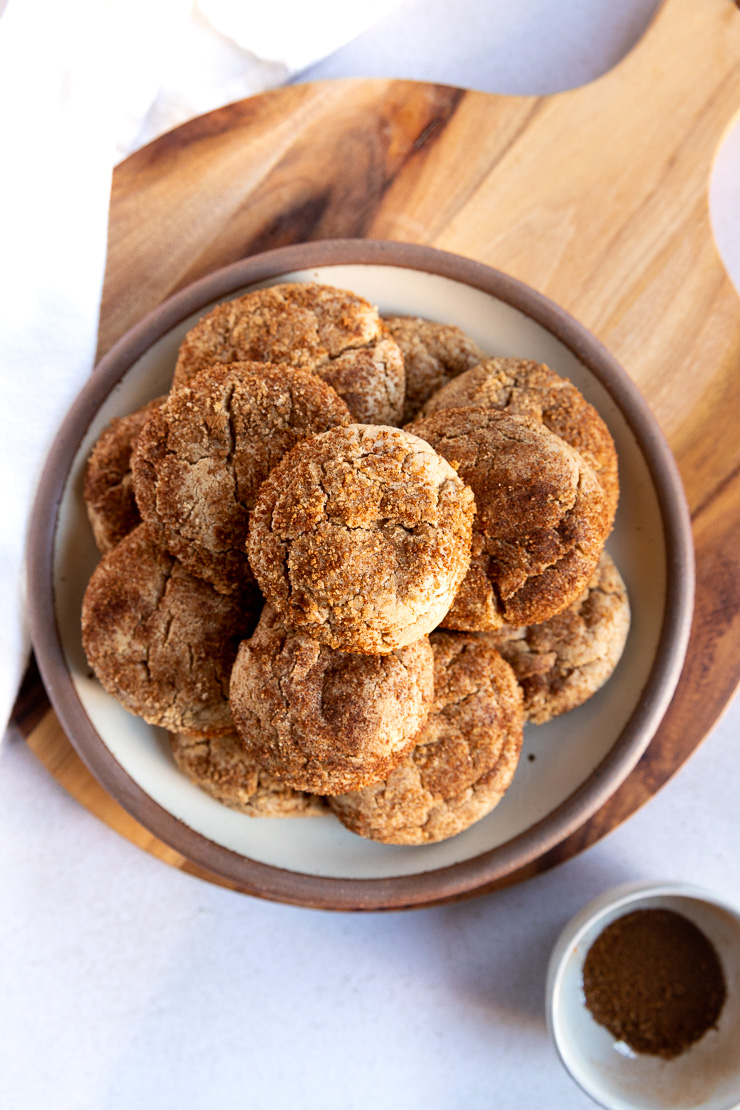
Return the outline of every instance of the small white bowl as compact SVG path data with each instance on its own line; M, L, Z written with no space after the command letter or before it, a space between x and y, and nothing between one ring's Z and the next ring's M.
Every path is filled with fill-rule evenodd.
M632 883L610 890L590 903L568 923L555 945L548 968L546 1001L548 1029L564 1066L586 1093L608 1110L676 1110L730 1110L740 1107L740 911L719 896L685 883ZM582 981L582 966L593 941L612 921L636 909L668 908L691 920L713 943L724 969L727 997L717 1025L680 1055L670 1060L633 1052L594 1020L585 1003Z

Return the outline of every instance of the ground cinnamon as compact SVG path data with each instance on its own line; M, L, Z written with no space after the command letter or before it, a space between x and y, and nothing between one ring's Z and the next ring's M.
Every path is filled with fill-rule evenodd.
M634 911L614 921L601 933L588 952L583 969L583 985L587 1007L597 1022L605 1026L614 1037L630 1046L634 1051L669 1058L677 1056L716 1025L726 997L725 979L717 953L708 938L688 919L674 911L656 908Z

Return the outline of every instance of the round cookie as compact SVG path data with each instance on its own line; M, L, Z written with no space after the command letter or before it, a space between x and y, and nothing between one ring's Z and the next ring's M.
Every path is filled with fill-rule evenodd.
M174 759L179 769L197 786L226 806L253 817L308 817L328 814L327 802L321 797L292 789L260 768L246 752L237 734L206 738L170 733L169 738Z
M131 712L151 723L174 731L209 736L234 732L228 699L229 676L239 643L255 626L262 602L255 587L227 595L218 594L209 584L189 574L176 559L154 543L145 525L140 525L101 559L88 584L82 607L82 638L87 659L104 688Z
M356 789L387 774L413 744L428 715L433 695L433 655L427 636L389 655L366 655L333 651L299 631L289 631L272 606L266 606L253 637L241 644L231 677L230 694L234 722L247 754L267 772L297 790L320 794L331 794Z
M133 413L113 420L98 438L89 457L85 474L83 497L96 544L100 552L104 553L111 549L141 521L133 490L131 472L131 456L141 430L151 414L164 403L165 397L158 397Z
M625 585L611 557L604 552L584 591L564 611L542 624L517 628L506 627L479 635L498 650L511 666L523 691L525 719L541 724L582 704L603 685L612 674L623 652L630 626L630 606Z
M413 424L412 428L455 466L460 476L474 491L476 510L470 568L443 623L445 627L469 631L493 629L505 623L521 625L539 623L561 611L580 593L597 564L611 525L604 494L594 473L577 452L542 424L523 416L509 415L492 408L442 409Z
M329 798L329 806L352 832L385 843L413 845L441 841L462 831L494 809L513 779L522 747L522 695L511 669L498 653L482 640L466 634L435 632L430 637L434 655L435 698L429 718L412 752L382 781L366 786L363 790Z
M192 573L210 582L221 592L236 588L251 577L245 550L249 516L261 484L283 455L304 437L350 421L348 409L332 388L316 377L299 369L255 363L236 363L206 368L187 385L171 393L142 429L132 460L134 489L141 514L155 536Z
M255 291L215 307L188 332L180 348L173 379L173 388L187 383L194 374L209 364L242 361L282 363L316 374L334 388L348 406L355 422L396 424L401 418L406 377L401 352L371 303L351 292L315 283L284 283Z
M594 471L606 495L608 511L613 522L619 494L618 465L614 442L605 423L595 408L589 404L569 379L561 377L545 365L533 361L507 357L498 357L485 360L445 385L426 401L421 417L442 409L470 407L492 407L509 413L527 416L540 422L579 452Z
M398 344L404 357L406 384L402 423L406 423L415 417L427 399L451 380L488 357L486 353L457 326L438 323L414 316L383 316L384 320L392 336Z
M249 560L260 588L290 626L299 627L335 650L385 654L412 642L435 628L447 611L468 567L474 506L473 495L445 460L420 438L396 428L350 424L304 441L286 456L264 482L252 514L248 542Z

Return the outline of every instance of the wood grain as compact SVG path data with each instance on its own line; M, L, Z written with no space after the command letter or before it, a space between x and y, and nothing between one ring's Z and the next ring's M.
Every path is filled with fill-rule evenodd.
M731 0L667 0L642 41L615 70L586 87L549 97L502 97L416 82L355 79L288 87L227 106L178 128L127 159L114 171L107 266L100 324L99 354L166 296L218 267L268 248L307 240L340 237L386 238L432 245L487 263L531 284L570 311L605 343L644 392L677 457L692 511L697 561L697 599L693 631L683 676L664 723L635 770L601 811L570 838L507 883L553 865L592 844L650 798L701 742L729 700L740 678L740 320L740 303L712 242L706 191L714 152L728 122L740 106L740 14ZM14 716L34 752L70 792L114 829L174 866L202 873L155 839L106 796L73 752L47 703L37 675L30 672Z

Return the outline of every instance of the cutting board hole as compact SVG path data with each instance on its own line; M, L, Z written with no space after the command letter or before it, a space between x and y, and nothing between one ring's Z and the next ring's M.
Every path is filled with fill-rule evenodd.
M516 4L508 0L456 0L452 15L450 0L407 0L353 41L295 76L294 83L353 76L388 77L430 81L499 94L547 95L588 84L614 67L638 43L660 6L661 0L623 0L618 4L606 4L598 0L517 0Z
M726 129L718 147L711 170L709 186L709 207L712 230L720 257L736 290L740 293L740 206L738 202L740 195L740 110Z

